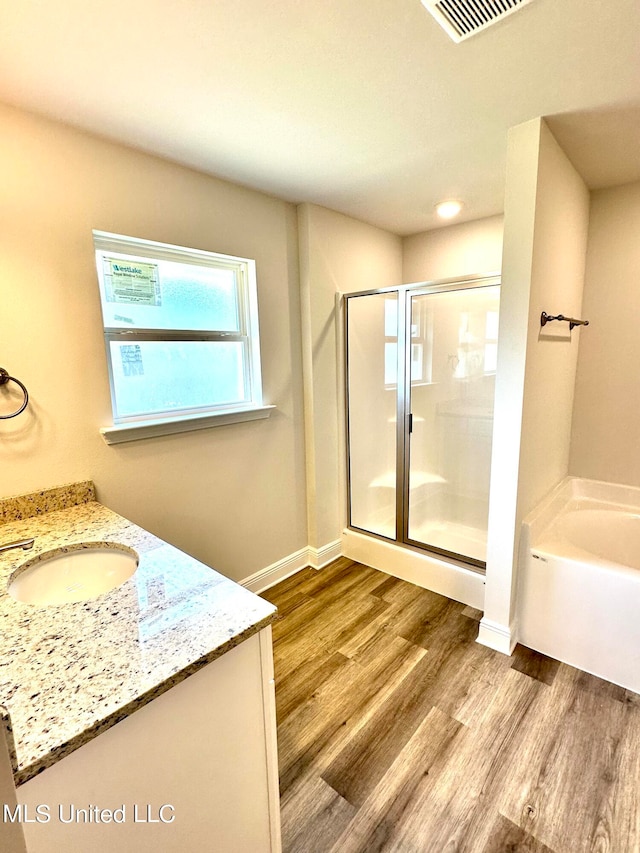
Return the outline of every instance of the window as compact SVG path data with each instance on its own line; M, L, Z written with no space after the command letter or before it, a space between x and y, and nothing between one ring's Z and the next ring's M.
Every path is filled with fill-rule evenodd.
M262 405L255 261L100 232L93 232L110 381L114 426L101 430L110 443L162 433L182 431L231 421L267 417L272 407Z

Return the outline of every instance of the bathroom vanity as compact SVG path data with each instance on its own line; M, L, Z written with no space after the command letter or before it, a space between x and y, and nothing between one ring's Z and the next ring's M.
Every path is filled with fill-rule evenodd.
M0 552L0 700L19 806L4 811L4 825L20 821L29 853L104 851L215 851L221 853L280 851L279 811L271 627L276 611L272 605L97 503L91 482L20 498L0 501L0 543L35 536L33 549ZM97 549L133 551L140 561L135 572L115 589L85 600L36 605L15 600L6 590L14 575L61 553ZM71 583L69 595L83 596Z

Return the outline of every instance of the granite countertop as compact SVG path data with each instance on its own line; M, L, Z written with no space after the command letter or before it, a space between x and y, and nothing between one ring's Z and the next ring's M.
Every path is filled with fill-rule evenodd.
M276 607L96 502L93 485L89 482L0 502L0 544L35 536L35 545L30 551L16 550L0 553L0 700L9 742L16 784L23 783L275 620ZM16 601L7 593L8 580L20 565L50 551L62 551L77 543L123 544L139 554L139 569L123 585L92 600L41 607Z

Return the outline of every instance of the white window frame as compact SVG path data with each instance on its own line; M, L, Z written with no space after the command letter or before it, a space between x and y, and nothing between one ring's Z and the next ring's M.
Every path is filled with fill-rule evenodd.
M113 444L156 436L269 417L275 406L263 404L258 318L256 267L254 260L193 249L100 231L93 231L96 262L101 298L101 304L105 292L104 271L104 258L121 256L123 260L134 260L146 263L163 260L194 264L211 268L231 270L235 273L237 287L239 330L234 332L216 330L164 329L132 328L128 326L107 327L103 321L114 425L102 427L100 431L107 443ZM215 404L164 412L153 412L132 416L118 416L110 344L114 342L133 344L147 341L221 341L242 343L244 348L244 385L247 395L246 401L229 404Z

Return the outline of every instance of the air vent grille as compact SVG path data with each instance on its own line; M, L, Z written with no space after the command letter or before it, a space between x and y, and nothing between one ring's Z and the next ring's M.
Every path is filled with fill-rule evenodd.
M459 42L471 36L493 24L533 1L531 0L422 0L423 4L436 19L454 41Z

